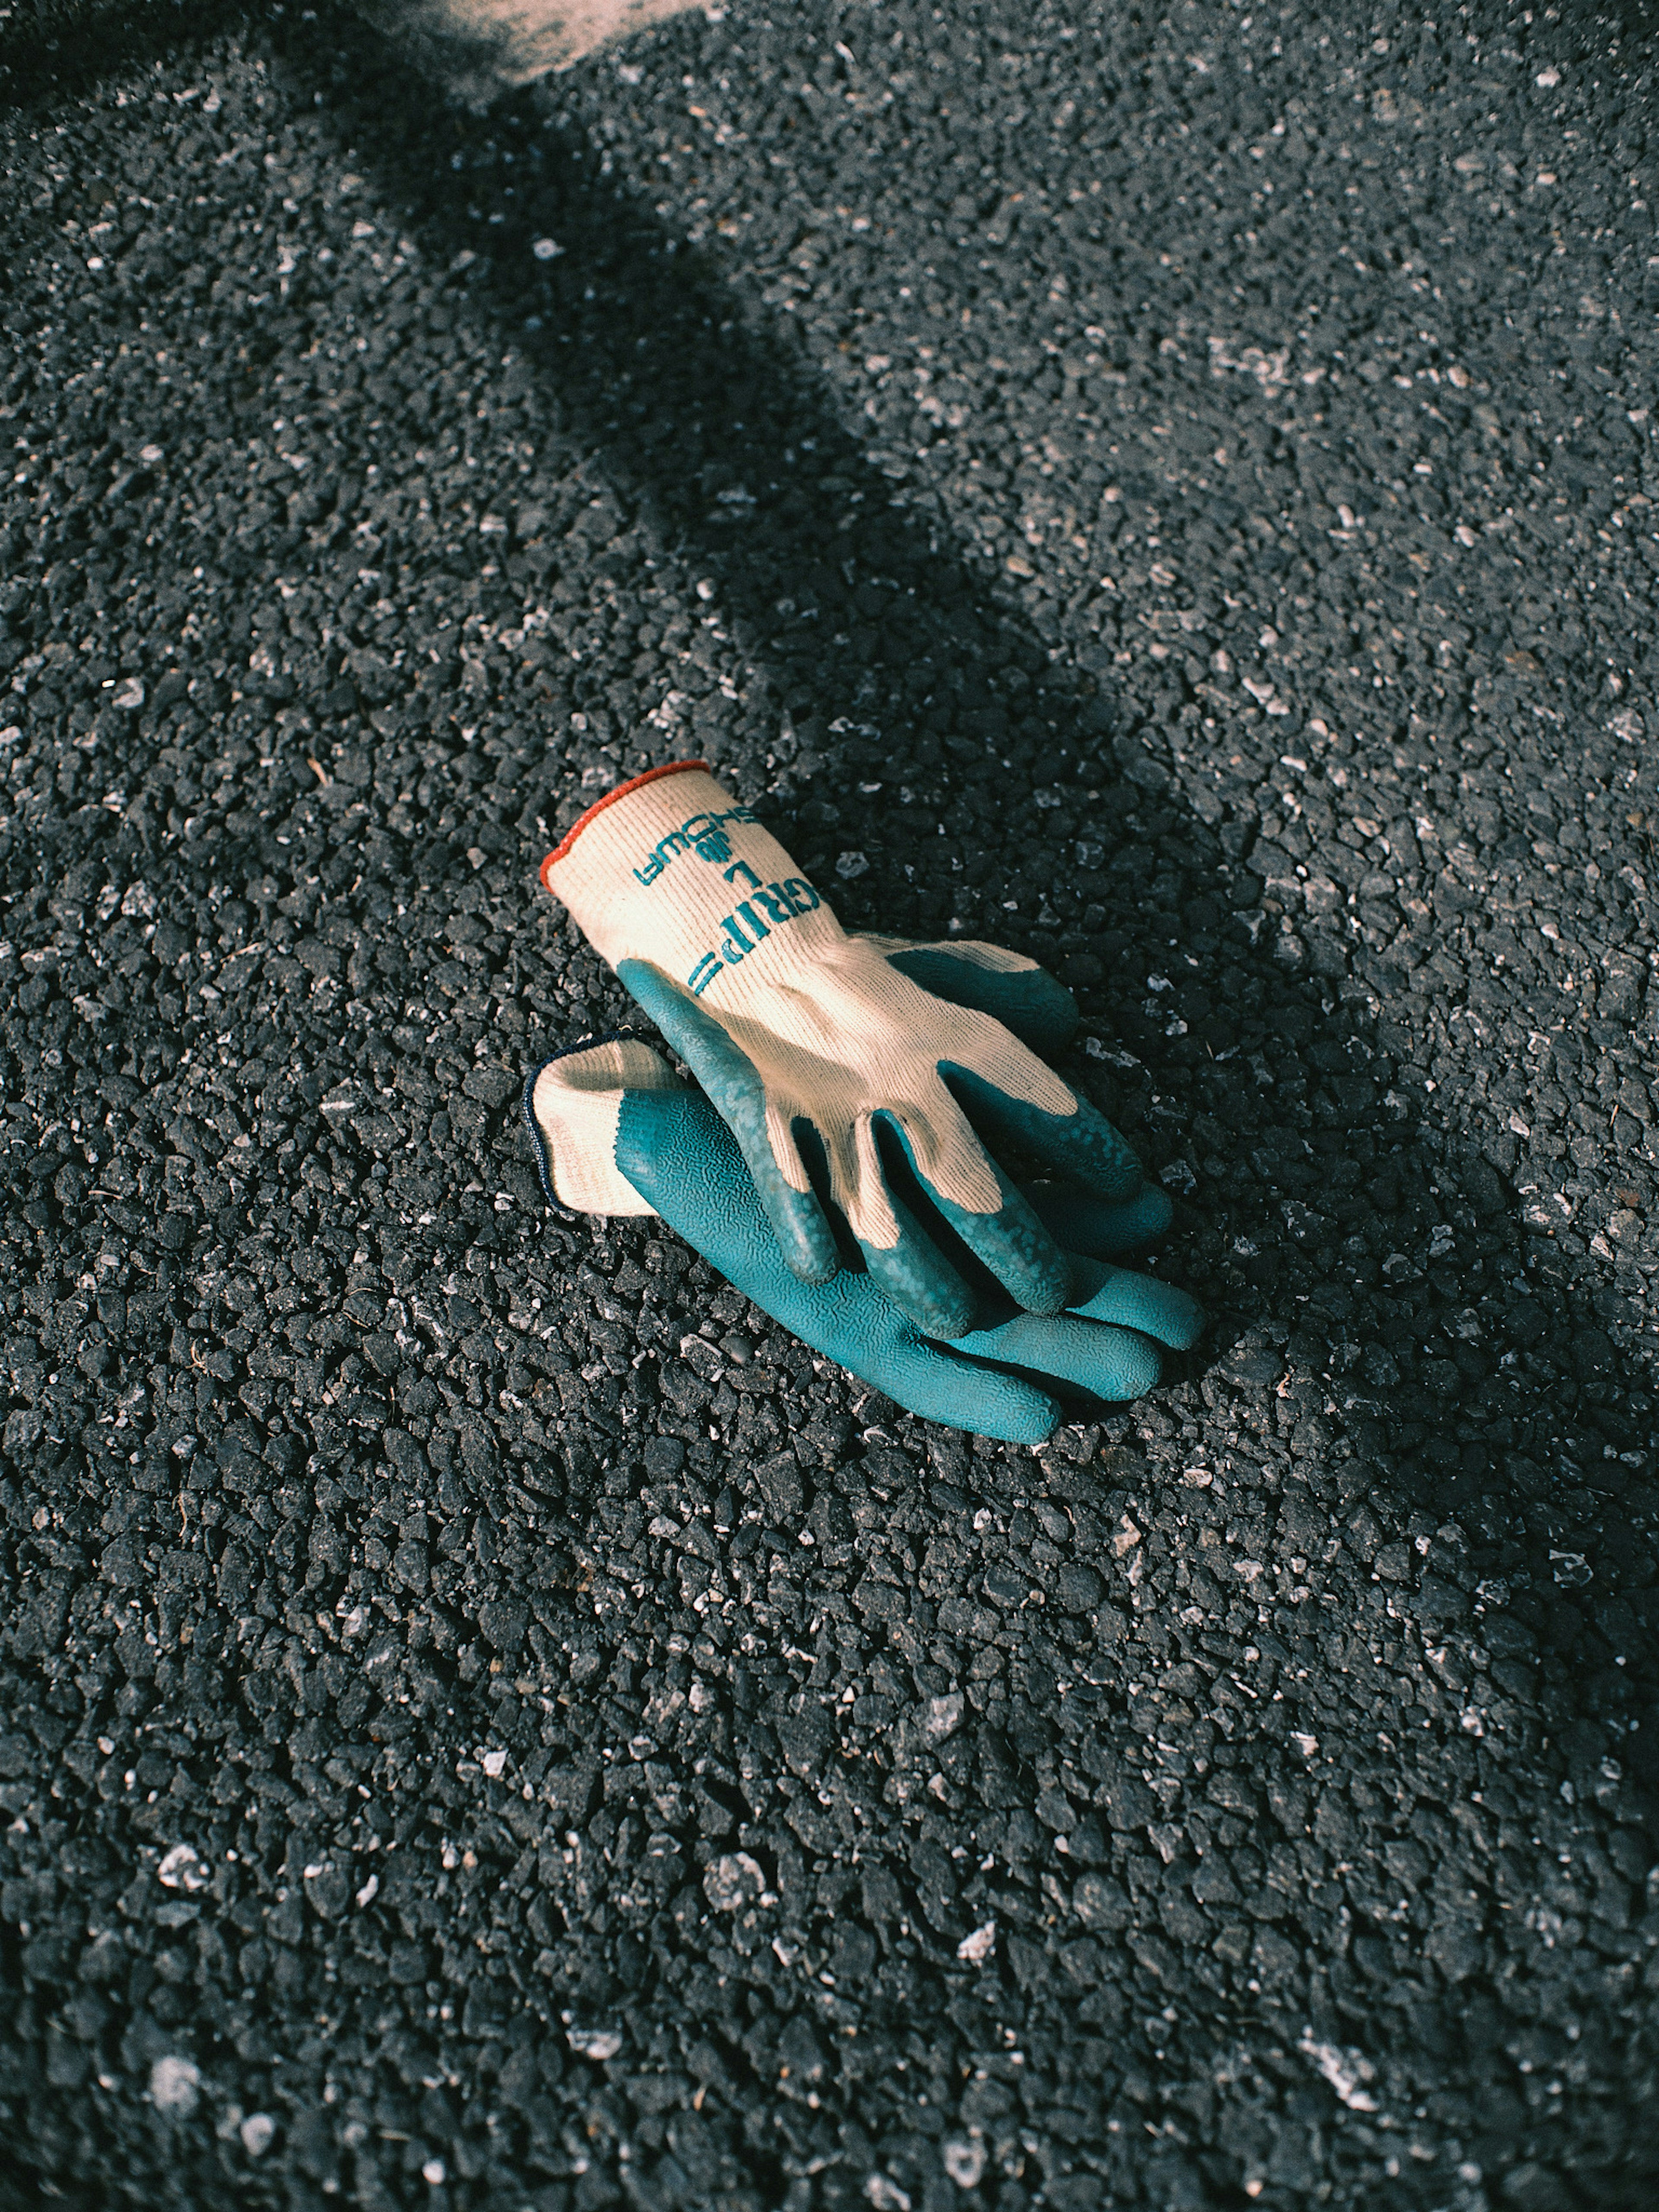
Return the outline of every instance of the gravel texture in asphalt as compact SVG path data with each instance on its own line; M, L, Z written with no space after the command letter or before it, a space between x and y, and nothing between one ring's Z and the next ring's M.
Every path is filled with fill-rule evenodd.
M7 1407L0 1487L0 2197L108 2207L689 2212L1274 2207L1537 2212L1652 2204L1659 1957L1659 1474L1653 1454L1659 994L1654 978L1655 122L1646 33L1573 9L1063 10L1006 1L775 8L680 21L485 112L451 106L343 14L110 13L96 43L15 7L4 22L0 1016ZM1066 1073L1121 1123L1182 1204L1163 1269L1205 1298L1212 1332L1155 1398L1017 1450L921 1425L812 1360L653 1225L546 1220L515 1109L526 1067L628 1009L534 879L550 839L614 780L691 750L713 758L859 926L998 938L1054 964L1085 1010Z

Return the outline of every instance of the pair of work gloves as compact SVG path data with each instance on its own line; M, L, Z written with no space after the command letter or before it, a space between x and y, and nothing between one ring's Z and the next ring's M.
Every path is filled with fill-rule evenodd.
M580 1044L544 1064L526 1085L525 1107L549 1199L572 1211L659 1216L750 1299L805 1342L921 1417L1010 1442L1041 1442L1062 1419L1062 1400L1127 1401L1157 1382L1160 1346L1184 1349L1200 1333L1200 1310L1183 1291L1117 1264L1167 1229L1172 1209L1116 1130L1036 1055L1064 1048L1078 1022L1072 994L1029 958L975 941L926 944L848 932L771 835L695 760L654 769L614 790L584 815L543 866L542 878L702 1085L692 1090L649 1045L629 1035ZM1046 1178L1017 1184L995 1156L1024 1156Z

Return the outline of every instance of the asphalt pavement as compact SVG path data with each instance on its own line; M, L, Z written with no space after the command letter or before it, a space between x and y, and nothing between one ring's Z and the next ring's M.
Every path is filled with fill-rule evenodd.
M0 2203L239 2211L604 2212L1304 2208L1638 2212L1659 2186L1659 1667L1654 1388L1659 1010L1653 901L1659 145L1645 20L1577 8L1398 9L741 4L687 17L496 105L456 104L334 7L191 11L168 0L82 27L16 5L3 18L0 953L6 1400L0 1486ZM627 1009L534 878L554 836L616 780L695 751L756 804L851 925L1001 940L1052 963L1085 1009L1066 1074L1118 1119L1179 1202L1161 1269L1205 1300L1211 1331L1154 1396L1015 1449L921 1425L799 1350L665 1232L545 1217L518 1114L526 1070Z

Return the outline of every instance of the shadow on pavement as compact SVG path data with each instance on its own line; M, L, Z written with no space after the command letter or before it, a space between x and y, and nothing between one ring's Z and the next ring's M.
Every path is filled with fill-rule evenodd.
M1429 1005L1442 985L1410 950L1373 955L1308 916L1316 896L1222 810L1201 820L1177 796L1158 755L1204 708L1174 665L1154 721L1131 727L1072 610L1020 606L866 458L786 314L763 309L609 178L602 155L555 128L558 89L505 100L483 117L433 107L352 26L326 61L313 40L290 62L406 210L425 254L452 267L452 312L493 322L605 459L614 484L704 572L753 654L775 669L794 737L778 744L780 831L823 880L839 847L862 850L872 869L840 902L848 920L923 935L947 927L959 883L1019 904L1006 926L975 923L1060 966L1124 1075L1084 1062L1084 1079L1164 1166L1158 1101L1179 1098L1194 1162L1175 1164L1195 1225L1165 1264L1212 1302L1215 1328L1190 1377L1208 1407L1224 1412L1231 1388L1281 1376L1277 1419L1295 1456L1280 1506L1281 1553L1297 1548L1297 1489L1370 1557L1376 1609L1412 1613L1426 1632L1468 1628L1486 1654L1478 1676L1443 1652L1437 1686L1473 1741L1489 1731L1559 1782L1563 1801L1589 1797L1636 1824L1659 1780L1659 1728L1638 1726L1656 1684L1653 1593L1620 1587L1630 1514L1652 1474L1650 1378L1611 1341L1623 1300L1561 1253L1545 1200L1513 1188L1516 1147L1458 1140L1419 1120ZM1358 2035L1386 1992L1421 2045L1486 2066L1496 2032L1453 1922L1431 1971L1381 1928L1332 1965L1332 1993ZM963 872L945 888L879 810L911 763L939 781L964 814ZM1186 1024L1164 1020L1146 977L1189 963ZM1511 2091L1492 2076L1492 2150L1524 2126ZM1607 996L1597 1020L1614 1036L1641 1014L1638 998ZM1636 1972L1633 1936L1598 1964L1611 1989ZM1321 1663L1365 1672L1363 1626ZM555 569L558 549L527 544L516 558L530 574ZM1542 1048L1594 1053L1595 1023ZM1419 1796L1402 1769L1396 1787L1402 1823ZM1630 1875L1649 1855L1628 1824ZM868 810L854 795L860 781L886 787ZM550 236L563 251L538 263L533 241ZM1048 895L1071 891L1063 927ZM374 365L396 382L395 350Z
M1285 1252L1251 1256L1249 1286L1201 1364L1269 1309L1292 1357L1328 1361L1354 1411L1384 1425L1371 1447L1400 1463L1405 1498L1464 1510L1510 1484L1542 1497L1554 1486L1526 1457L1550 1444L1595 1496L1616 1498L1632 1479L1628 1455L1647 1441L1595 1310L1525 1225L1513 1190L1514 1143L1479 1151L1425 1128L1395 1080L1419 1060L1433 977L1412 972L1413 950L1351 951L1301 919L1309 890L1222 813L1211 823L1188 812L1157 756L1202 710L1176 672L1152 722L1131 726L1100 655L1058 610L1026 613L866 459L784 315L767 316L606 177L602 157L547 127L557 90L507 99L483 117L432 107L349 20L323 87L343 134L404 204L431 260L470 259L452 278L453 312L492 319L665 537L706 574L753 653L775 665L786 702L779 828L822 873L839 845L862 849L872 869L836 896L850 919L909 933L941 933L962 884L1019 907L1001 933L1062 969L1109 1048L1131 1047L1158 1094L1229 1066L1243 1090L1255 1048L1278 1041L1319 1087L1310 1106L1272 1085L1282 1126L1251 1139L1291 1228ZM912 850L889 781L866 806L854 788L916 766L975 816L982 849L947 884L899 859ZM1200 1018L1171 1036L1141 972L1174 952L1196 962ZM1400 1350L1419 1351L1435 1371L1427 1394L1399 1389ZM556 571L557 545L533 543L507 564L519 577ZM1031 922L1055 889L1076 893L1069 927ZM1524 1298L1501 1295L1506 1269L1529 1250L1536 1266ZM1095 1065L1081 1071L1109 1109L1129 1091ZM1641 1008L1630 986L1602 1012L1615 1035ZM1411 1243L1388 1267L1344 1240ZM1203 1138L1231 1175L1247 1160L1211 1127ZM366 365L397 383L396 351ZM532 242L550 236L560 258L538 264ZM1200 1176L1194 1207L1218 1203ZM717 714L698 742L720 744ZM1032 788L1060 801L1032 811Z
M77 97L121 70L205 42L247 21L247 9L236 0L37 0L10 9L0 40L0 105L13 107Z

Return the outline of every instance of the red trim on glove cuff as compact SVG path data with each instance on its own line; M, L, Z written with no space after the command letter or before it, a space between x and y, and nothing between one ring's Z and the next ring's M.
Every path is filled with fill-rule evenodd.
M568 832L556 848L542 863L539 872L544 886L552 891L547 872L567 857L579 836L606 808L647 785L660 778L690 770L708 770L708 763L701 759L690 759L657 766L613 788L584 812Z

